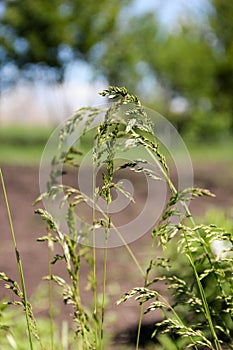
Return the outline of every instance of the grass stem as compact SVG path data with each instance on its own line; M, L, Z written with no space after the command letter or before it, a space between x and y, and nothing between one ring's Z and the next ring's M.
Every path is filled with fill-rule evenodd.
M51 350L54 350L54 329L53 310L53 289L52 280L51 277L48 282L49 290L49 311L50 329L50 334ZM50 278L52 275L51 262L51 260L52 242L48 241L48 270Z
M104 248L104 268L103 285L102 297L101 310L101 329L100 346L100 350L103 350L103 345L104 329L104 325L105 307L105 299L106 291L107 273L107 250L108 250L107 246L105 247ZM106 239L106 246L107 244L107 237Z
M140 309L139 320L137 330L136 348L136 350L139 350L140 335L141 331L142 321L144 310L144 305L142 304L140 305Z
M25 309L25 314L27 326L28 333L28 337L30 348L32 350L33 350L32 333L30 323L30 319L28 306L28 302L24 277L22 264L19 252L17 248L16 238L15 236L12 218L7 194L3 176L1 168L0 169L0 177L3 190L4 197L6 206L9 223L12 237L17 264L20 279L21 287L23 295L23 301Z
M94 165L93 163L92 180L92 189L93 193L92 204L92 212L93 232L93 282L93 286L92 284L93 292L93 297L94 307L93 311L94 327L94 333L96 349L98 346L98 321L97 306L98 308L97 301L97 277L96 272L97 268L96 263L96 242L95 225L94 225L96 218L96 206L95 185L95 179L94 175L95 173L94 169Z

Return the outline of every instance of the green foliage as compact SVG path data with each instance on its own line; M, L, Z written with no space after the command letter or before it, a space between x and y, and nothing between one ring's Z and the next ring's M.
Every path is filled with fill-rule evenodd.
M204 216L205 217L201 217L197 220L200 222L201 221L205 223L205 224L210 223L210 222L219 227L221 227L225 229L226 231L231 232L233 228L233 209L231 208L229 208L228 210L216 209L215 209L211 208L213 209L208 209Z
M24 317L19 309L14 308L10 307L3 303L0 303L0 322L4 319L4 326L0 327L0 339L1 348L7 350L17 349L18 350L23 350L28 349L28 338L26 330L26 326ZM63 322L61 326L54 324L54 341L55 349L60 350L68 349L68 348L72 350L77 349L77 346L82 344L74 344L73 335L69 332L67 323ZM50 324L49 320L45 317L37 317L37 325L40 333L43 340L43 347L42 349L39 343L34 343L34 350L51 349L51 345ZM41 302L41 295L40 300Z

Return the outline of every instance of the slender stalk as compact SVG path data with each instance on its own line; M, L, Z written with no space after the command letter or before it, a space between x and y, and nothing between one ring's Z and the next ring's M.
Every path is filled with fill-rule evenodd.
M105 299L106 291L107 273L107 252L108 248L107 246L109 230L109 227L107 227L106 230L106 237L104 251L104 266L103 285L102 299L101 308L101 331L100 346L100 350L103 350L103 343L104 329L104 325L105 307Z
M126 249L129 254L137 267L143 278L145 278L145 274L142 267L141 266L135 255L132 250L129 246L128 244L120 232L114 224L112 224L112 226L120 238Z
M5 202L7 210L8 218L14 247L16 258L19 275L20 279L21 287L23 295L23 299L25 310L25 314L27 326L29 341L30 349L33 350L32 334L30 325L30 321L28 305L25 283L23 271L22 264L19 252L17 248L16 238L15 236L12 218L9 204L6 189L2 172L1 168L0 170L0 174L1 182L3 190Z
M139 320L138 324L137 333L136 346L136 350L139 350L140 332L141 333L142 320L144 311L144 305L142 304L141 303L140 308Z
M93 311L94 321L95 337L95 341L97 347L98 341L98 323L97 306L97 285L96 268L96 248L94 242L93 243L93 285L94 303L94 309ZM95 236L95 235L93 232L93 241Z
M96 204L95 185L95 172L93 168L92 175L92 189L93 193L92 204L92 212L93 232L93 286L93 290L94 308L93 312L94 324L94 329L95 339L96 349L98 346L98 324L97 305L97 277L96 272L97 268L96 263L96 241L95 230L96 212ZM94 169L94 164L93 167Z
M103 293L102 304L101 308L102 308L101 331L101 338L100 349L103 349L103 344L102 340L103 336L104 318L104 302L106 286L106 282L107 270L106 271L107 263L107 247L105 247L104 250L104 278ZM145 278L145 275L143 270L140 264L132 250L127 243L125 239L117 228L112 222L111 225L116 232L120 238L126 249L129 254L137 267L143 278ZM92 216L93 224L95 221L95 208L97 208L99 212L103 215L106 220L108 219L108 216L96 203L94 198L92 201L93 212L92 210ZM96 280L96 258L95 237L95 233L93 230L93 253L94 265L93 269L94 275L94 284ZM97 292L95 287L94 294L94 318L96 314L95 310L97 310ZM95 322L95 331L96 343L97 345L98 337L97 322ZM138 328L138 345L139 343L140 332L141 326L141 322ZM142 309L142 314L140 318L142 319L143 311ZM93 192L94 194L94 190L93 188ZM89 199L90 201L90 198L86 198Z
M143 302L140 306L140 312L138 326L137 332L136 349L137 350L139 349L140 334L141 332L142 320L144 311L144 307ZM152 237L152 241L151 245L148 259L148 263L147 266L149 266L152 256L152 252L154 244L155 239L156 238ZM145 277L144 286L145 287L147 287L148 280L149 274L149 269L147 269Z
M221 350L222 348L219 341L213 325L213 324L209 308L204 289L199 278L197 270L194 262L192 253L189 247L187 236L185 231L183 231L186 242L186 244L188 251L188 256L189 260L194 272L198 287L201 297L203 305L205 311L205 315L209 325L211 333L213 337L215 345L217 350ZM186 203L182 201L182 204L185 210L193 225L195 227L195 223L193 218ZM205 246L204 245L204 250L207 257L208 259L209 255L207 250ZM212 267L212 263L210 259L209 258L209 261Z
M49 311L50 329L50 336L51 346L51 350L54 350L54 329L53 310L53 288L52 281L50 278L48 282L49 290ZM52 242L48 241L48 272L50 277L52 276L51 261Z
M209 324L210 330L212 335L214 339L214 343L216 347L217 350L221 350L222 348L220 344L213 325L212 320L209 309L207 299L206 301L206 296L203 288L198 275L195 264L192 257L191 252L187 255L187 256L194 271L195 276L198 286L198 287L201 297L203 304L203 305L205 312L205 316Z
M138 269L143 278L145 278L145 274L140 264L132 250L127 243L125 239L115 225L111 222L111 227L114 229L118 236L121 240L127 251L131 257ZM90 201L93 206L95 205L96 206L95 207L103 216L106 220L108 218L106 214L102 209L100 209L102 208L95 203L94 205L94 201L92 200L87 196L85 198ZM94 230L93 233L93 244L94 246L95 239ZM92 213L93 218L95 218L93 214L94 214L92 211L93 215ZM95 252L94 250L93 248L93 252Z

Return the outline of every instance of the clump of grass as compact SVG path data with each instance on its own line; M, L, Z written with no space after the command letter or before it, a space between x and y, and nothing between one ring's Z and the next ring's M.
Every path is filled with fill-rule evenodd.
M107 259L107 244L110 228L115 228L107 211L103 215L101 219L96 219L96 213L98 197L104 198L108 206L112 199L112 189L119 190L118 184L114 183L113 176L117 170L124 168L134 169L139 164L137 160L116 166L114 158L118 145L117 140L121 140L120 146L122 150L129 147L143 146L158 163L170 188L171 196L159 225L152 231L152 241L154 246L156 240L165 249L174 240L179 237L176 245L182 255L186 260L185 264L193 273L193 280L190 286L190 280L183 280L181 276L167 276L167 282L176 295L186 295L186 310L188 314L191 308L195 309L198 316L194 318L194 324L187 323L176 310L177 307L169 302L156 291L148 288L157 282L166 279L166 275L150 280L151 271L162 267L169 271L169 261L160 259L153 259L152 253L149 265L144 273L139 265L139 267L145 279L143 288L135 288L125 294L120 301L124 301L131 297L136 296L142 306L147 300L154 300L145 312L150 312L159 308L162 312L164 319L157 328L170 333L181 335L187 339L185 346L192 346L197 349L205 346L212 349L222 349L223 333L229 341L230 331L229 316L228 314L232 301L228 294L232 287L228 277L231 270L228 258L217 260L211 248L212 241L219 239L226 240L232 244L231 235L213 225L205 226L196 226L188 209L187 202L196 197L206 195L211 196L209 191L198 189L188 189L179 193L171 181L165 158L161 152L156 138L154 134L153 125L137 98L129 94L126 89L111 87L100 94L117 101L104 111L105 117L98 127L96 134L96 143L93 154L93 164L96 168L103 162L106 166L106 172L102 173L103 181L102 187L94 188L94 198L85 198L79 190L62 186L56 186L57 176L61 175L55 167L51 173L51 180L47 196L56 196L61 190L65 192L65 198L70 198L74 194L74 198L70 203L69 209L74 207L81 201L92 201L96 206L93 212L93 220L91 229L94 233L96 224L102 226L105 232L106 242L104 261L104 271L106 271ZM73 149L64 150L67 138L80 124L87 116L86 125L90 126L97 114L103 111L93 108L89 110L82 109L65 125L60 135L60 154L54 159L53 164L68 163L75 166ZM103 347L104 297L102 303L100 315L97 315L96 294L95 248L93 249L94 265L93 275L94 279L93 289L94 297L94 306L95 334L93 348ZM216 298L212 303L203 282L211 277L215 281L217 290L215 294ZM226 317L222 319L213 306L218 301L224 308L223 313ZM117 113L123 105L130 105L125 113L129 120ZM140 333L140 326L142 319L142 307L138 331L137 349L139 347ZM149 172L140 164L140 168L148 177L153 175ZM105 295L106 276L104 273L103 295ZM126 196L130 194L121 189ZM190 226L185 222L190 220ZM202 265L203 271L199 272ZM130 248L126 245L132 255ZM96 239L95 234L92 239Z
M52 265L60 261L64 262L68 275L66 280L59 276L53 274L51 264L46 279L54 282L62 288L64 302L73 306L73 321L75 326L76 342L81 349L102 349L106 348L105 331L105 313L109 240L114 233L125 247L141 273L143 280L141 287L133 287L120 298L118 304L133 298L139 301L139 320L136 349L139 349L142 322L144 313L160 310L163 321L155 325L154 335L166 350L166 344L175 349L212 349L217 350L233 348L232 339L233 332L232 317L233 312L232 251L232 233L215 225L196 225L188 207L189 201L201 196L213 196L209 191L195 188L178 191L171 180L166 160L160 149L153 124L137 97L128 93L125 88L110 87L100 94L115 102L105 108L82 108L61 128L57 152L54 156L47 191L38 198L37 202L43 200L52 203L58 202L66 211L66 229L60 228L59 219L45 209L37 209L36 213L46 221L47 234L37 240L47 242L49 247L59 245L62 252L52 257ZM137 173L141 172L147 177L158 181L158 176L147 167L148 159L136 159L132 161L116 160L116 154L119 149L123 152L130 148L135 149L139 146L146 150L157 164L167 183L170 193L170 197L160 220L151 233L151 248L147 268L143 269L121 233L114 223L109 210L114 191L121 193L131 201L134 200L121 184L115 180L115 174L121 169L130 169ZM69 145L69 138L82 128L83 135L91 128L95 131L92 163L93 181L93 189L91 198L78 188L62 183L64 166L78 167L79 150L73 145ZM93 304L88 306L83 302L81 295L80 270L84 261L90 267L87 281L93 297ZM104 252L103 281L97 280L96 253L96 246L101 233ZM81 226L77 226L76 217L80 204L89 204L92 208L91 223L83 222ZM213 249L213 244L216 240L226 242L224 251L217 256ZM14 281L8 280L23 301L24 305L29 305L25 293L21 295ZM156 286L162 282L166 284L171 294L162 294ZM101 168L102 182L98 187L94 177ZM162 248L163 255L158 257L156 245ZM100 199L106 202L106 211L100 205ZM99 114L104 116L96 126L96 119ZM98 293L102 285L102 297L99 301ZM27 320L32 309L26 307ZM2 273L2 279L7 278Z

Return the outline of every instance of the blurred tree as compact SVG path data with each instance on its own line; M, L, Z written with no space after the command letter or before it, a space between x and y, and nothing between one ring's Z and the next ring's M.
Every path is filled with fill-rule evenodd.
M215 38L215 44L212 49L217 53L216 63L215 88L213 99L214 104L218 109L227 111L231 111L232 119L232 131L233 129L233 100L232 96L233 88L233 2L225 0L212 0L213 10L209 18L210 27Z
M107 77L107 79L111 85L126 85L131 91L143 93L141 86L141 81L151 73L147 71L147 64L148 58L145 54L147 50L150 50L151 45L154 47L158 30L158 24L155 14L148 12L131 16L129 12L127 12L122 16L119 30L114 32L108 37L108 41L104 43L102 55L98 57L94 60L96 68L101 69L102 74Z
M189 136L204 140L213 139L221 134L224 138L228 134L230 129L233 133L233 100L232 96L233 84L233 2L226 0L210 0L210 7L206 17L206 21L195 21L191 17L180 23L180 27L169 35L160 39L158 37L154 45L154 50L151 42L146 53L146 59L151 69L162 86L164 93L166 105L164 108L168 114L170 113L173 120L177 118L177 123L180 129L189 129ZM169 102L179 97L185 98L188 107L181 113L166 110Z
M113 34L107 49L100 59L97 66L102 67L104 74L111 83L125 84L140 93L146 100L150 102L152 107L159 106L160 111L170 118L178 127L180 131L187 131L190 137L204 140L217 138L221 134L224 138L229 131L233 131L233 100L232 96L233 84L233 2L226 0L209 0L210 7L205 9L207 15L200 19L189 17L183 18L173 32L169 33L162 27L154 13L145 13L128 19L123 30ZM155 102L155 90L160 100Z
M29 79L30 73L33 75L33 67L48 68L53 68L54 74L57 80L63 78L66 65L76 59L80 59L89 62L91 58L95 46L106 40L109 35L116 30L118 19L123 6L131 2L131 0L121 0L117 1L107 0L88 0L84 1L80 0L48 0L50 1L38 0L34 1L28 0L22 0L6 1L0 1L1 9L0 42L0 61L2 70L11 65L19 68Z

